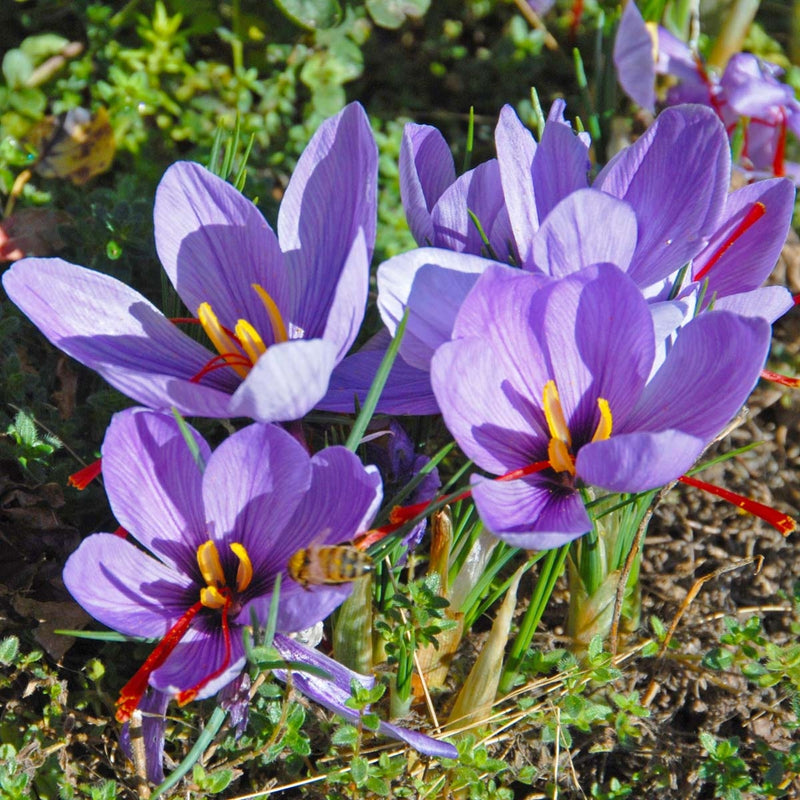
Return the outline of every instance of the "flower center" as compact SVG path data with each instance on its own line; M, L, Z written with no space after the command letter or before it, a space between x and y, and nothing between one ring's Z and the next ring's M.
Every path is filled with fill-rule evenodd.
M140 702L148 684L150 675L163 664L188 631L194 618L204 607L220 611L224 648L224 655L221 665L189 689L180 691L176 696L177 702L182 705L194 699L200 690L210 682L224 673L230 663L231 647L229 615L236 596L227 584L217 548L211 539L198 547L197 559L201 574L207 585L200 590L200 600L192 605L179 619L156 646L140 668L122 689L117 702L116 719L121 722L127 721ZM236 591L240 593L245 591L251 583L253 575L252 563L244 546L239 543L233 543L229 546L239 560L236 576Z
M198 308L197 317L202 327L219 354L210 360L191 380L197 382L211 371L224 367L231 367L241 378L245 378L258 359L267 349L264 339L250 322L239 318L233 331L222 325L213 311L210 303L204 302ZM288 342L288 335L285 323L276 303L267 291L260 284L250 284L263 303L270 322L273 343Z
M571 451L572 443L571 434L561 405L558 391L555 381L551 379L545 384L543 392L543 408L551 438L548 447L548 460L553 469L557 472L565 472L575 476L574 457ZM600 419L590 442L601 441L610 438L613 422L609 402L600 396L597 400L600 415Z

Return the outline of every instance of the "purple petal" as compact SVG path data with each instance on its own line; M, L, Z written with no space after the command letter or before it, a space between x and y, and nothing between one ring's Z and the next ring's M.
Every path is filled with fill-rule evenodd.
M116 519L139 543L165 563L190 576L196 574L196 549L208 538L202 492L202 472L194 459L173 415L135 408L115 414L106 433L102 449L102 468L106 491ZM189 428L205 462L211 453L208 445L197 432Z
M745 317L760 317L771 324L794 307L794 301L790 291L783 286L769 286L720 298L715 301L714 310L726 310Z
M532 178L535 189L537 214L541 223L559 202L573 192L588 187L588 176L590 165L587 141L574 133L570 125L563 120L564 100L553 102L532 166Z
M711 109L698 106L682 106L665 110L639 140L616 156L603 170L594 183L594 187L626 201L634 208L639 224L639 237L633 265L628 274L641 286L647 286L674 272L704 248L716 225L724 204L730 178L730 154L728 140L722 123Z
M369 261L374 246L377 210L377 149L366 114L359 104L351 103L335 116L323 123L314 135L299 160L283 198L279 212L278 225L279 240L287 262L288 276L293 288L294 305L289 316L301 328L309 332L327 318L341 274L359 232L363 232Z
M636 246L637 234L637 222L635 213L628 204L603 193L590 189L582 189L572 193L558 204L543 222L533 242L533 261L540 270L554 277L562 277L585 267L600 263L614 264L624 271L628 269ZM596 224L601 219L603 224Z
M474 477L472 487L475 504L486 526L497 536L511 545L527 549L542 550L558 547L587 532L592 525L579 494L572 487L561 486L554 480L535 475L529 478L507 481L487 480Z
M317 409L347 413L355 413L355 397L361 407L374 380L391 338L385 329L370 341L381 340L378 347L366 346L340 363L333 372L327 395L317 404ZM378 413L397 415L416 415L437 414L439 410L430 382L429 371L411 367L398 355L393 365L376 409Z
M576 472L586 483L616 492L640 492L666 485L691 468L708 442L678 430L665 430L657 433L627 433L613 436L609 439L585 445L578 454L576 461Z
M725 311L714 311L701 314L682 329L664 364L647 386L634 411L617 432L652 431L675 429L708 442L734 415L745 401L757 380L767 355L770 337L770 325L762 319L740 317Z
M140 294L113 278L58 259L32 259L20 260L3 275L3 284L9 296L55 346L99 373L117 389L141 403L155 408L178 407L183 413L204 416L227 416L228 395L239 383L232 370L216 370L206 377L201 384L189 382L211 358L211 353L184 334Z
M649 30L634 1L625 5L614 41L613 58L618 80L626 94L640 106L652 113L655 109L655 80L656 76L654 56L654 42Z
M404 128L399 159L399 175L401 196L408 224L413 236L419 245L433 244L434 234L431 212L439 198L456 179L453 157L447 144L438 130L430 126L409 123Z
M433 245L458 252L482 255L486 248L477 226L468 212L474 213L488 238L496 220L504 208L504 200L497 160L490 160L463 174L443 193L432 212L434 231ZM508 243L503 241L489 241L496 257L500 260L508 258Z
M338 346L336 361L341 361L355 340L364 317L369 285L370 262L363 233L359 230L341 273L320 337ZM315 332L305 331L305 338L310 338Z
M765 208L764 215L751 224L740 236L731 242L707 273L708 281L707 297L711 298L715 293L719 297L755 289L765 281L777 262L790 225L794 204L795 189L791 181L781 178L761 181L739 189L728 196L723 215L717 230L702 253L693 261L692 275L700 273L712 257L729 242L730 238L758 202Z
M263 422L289 421L299 419L311 410L326 393L330 376L336 362L337 348L333 343L319 339L309 340L293 340L273 345L261 356L230 400L228 416L243 416Z
M729 61L720 82L725 92L726 99L737 114L748 117L753 117L770 120L782 106L786 106L795 100L794 92L791 86L779 82L774 74L779 68L760 59L750 53L735 53Z
M501 111L495 133L497 156L505 202L516 244L520 266L527 266L532 260L532 246L533 238L539 226L532 174L533 163L537 147L531 132L522 124L511 105L504 105Z
M312 475L310 460L302 445L284 430L275 425L253 424L226 438L213 453L201 479L208 523L205 539L213 539L217 544L223 566L231 565L230 573L234 575L237 560L229 550L230 543L238 542L243 545L250 556L256 578L273 576L283 565L276 570L271 553L284 542L284 529L311 485Z
M432 354L441 343L448 340L458 309L477 278L493 262L477 256L432 248L420 248L391 258L382 264L378 271L378 304L382 319L393 335L407 307L410 313L400 353L409 365L426 370Z
M285 313L288 305L283 259L276 236L257 208L233 186L196 163L178 162L166 171L157 189L154 214L156 247L165 271L191 314L195 316L201 303L208 301L222 324L233 330L241 317L248 320L271 345L269 334L272 330L268 314L251 284L262 284Z
M149 687L137 708L142 712L141 735L144 741L147 777L152 784L160 784L164 779L163 765L165 730L166 725L165 716L170 697ZM131 723L127 722L122 727L120 734L120 746L129 759L133 759L130 730Z
M68 559L63 572L64 583L77 602L90 614L105 625L126 635L161 638L195 600L197 588L189 577L149 556L133 544L113 534L99 533L89 536Z
M272 643L285 660L301 662L325 671L330 676L330 680L302 671L293 671L291 675L293 685L309 697L354 724L360 724L360 713L344 705L351 697L350 685L353 679L368 688L374 685L374 678L353 672L332 659L287 637L277 634ZM405 742L421 753L439 758L457 758L457 751L452 745L390 723L380 722L379 732ZM284 682L287 678L287 671L274 669L274 675Z
M225 661L225 645L219 613L213 612L204 618L196 618L188 633L171 654L163 665L150 675L150 685L160 691L173 695L185 690L193 688L222 666ZM217 693L241 672L246 662L241 628L231 625L230 636L230 657L228 666L218 677L210 681L197 692L196 699L207 698Z

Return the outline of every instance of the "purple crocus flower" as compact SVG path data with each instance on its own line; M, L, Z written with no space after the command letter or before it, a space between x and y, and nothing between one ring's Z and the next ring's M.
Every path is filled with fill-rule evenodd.
M376 221L377 150L366 115L359 104L351 104L320 127L301 157L285 193L278 216L277 236L253 204L232 186L196 164L181 161L169 168L158 187L154 213L156 248L168 276L190 313L196 315L214 348L212 352L185 333L140 294L111 277L56 259L31 258L20 261L2 277L7 294L56 346L98 372L123 393L152 408L176 408L184 414L213 417L247 417L261 421L287 421L302 417L325 394L331 372L353 343L364 314Z
M125 634L160 639L154 651L119 694L117 720L126 721L150 687L184 702L213 695L239 676L246 664L241 628L251 624L252 613L262 625L266 622L276 578L282 576L274 646L283 657L342 671L332 660L290 641L286 634L306 629L329 615L350 593L348 584L301 587L286 574L289 557L304 547L347 542L369 525L382 498L380 478L375 467L364 468L352 452L333 446L311 457L291 435L275 425L254 424L230 436L213 453L197 432L191 432L206 469L200 470L173 416L136 407L115 415L107 431L102 450L104 481L114 515L136 544L109 533L91 534L67 560L63 581L78 602L100 622ZM320 680L309 696L340 712L339 697L349 689L349 678L364 679L350 672L344 687ZM418 734L387 732L437 754L450 747Z
M589 530L592 525L579 490L586 486L614 492L641 492L667 484L689 469L711 439L738 410L757 380L768 351L771 327L765 320L716 311L701 314L682 329L664 362L652 375L655 356L654 331L650 308L633 281L613 265L596 265L554 281L493 265L483 274L458 313L452 341L439 347L432 360L432 383L447 426L465 453L480 467L504 480L473 477L473 499L487 527L510 544L526 548L545 549L563 544Z

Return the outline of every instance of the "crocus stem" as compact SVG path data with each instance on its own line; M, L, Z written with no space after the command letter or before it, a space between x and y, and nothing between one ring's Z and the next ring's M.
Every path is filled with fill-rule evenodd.
M760 0L736 0L731 10L726 14L725 23L717 39L709 58L709 64L722 71L732 55L740 51L748 30L758 10Z
M522 660L529 647L541 618L554 589L557 580L562 573L569 548L568 544L559 548L548 551L525 614L505 664L499 687L500 693L505 693L512 687Z

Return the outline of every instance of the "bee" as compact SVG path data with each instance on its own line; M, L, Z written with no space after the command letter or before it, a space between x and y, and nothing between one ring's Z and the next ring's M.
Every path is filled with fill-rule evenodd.
M316 546L312 545L294 553L288 561L287 568L289 576L306 590L312 585L336 585L353 581L372 570L373 562L365 552L351 545L330 545Z

